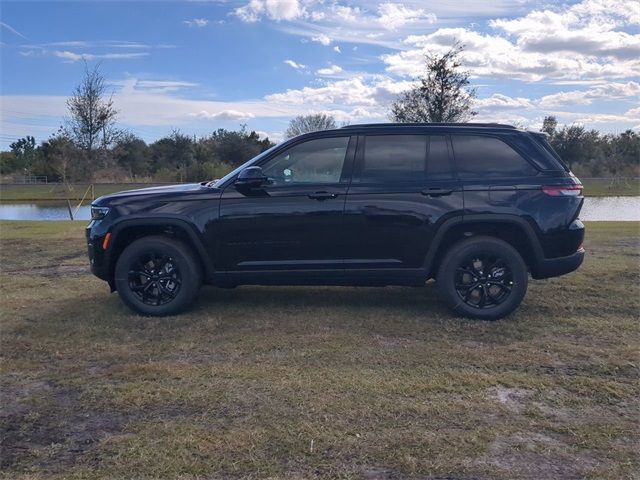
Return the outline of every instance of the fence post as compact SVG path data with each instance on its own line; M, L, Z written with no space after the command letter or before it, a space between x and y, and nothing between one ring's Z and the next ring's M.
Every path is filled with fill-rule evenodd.
M71 220L74 220L72 211L70 202L68 198L67 197L67 202L68 212Z

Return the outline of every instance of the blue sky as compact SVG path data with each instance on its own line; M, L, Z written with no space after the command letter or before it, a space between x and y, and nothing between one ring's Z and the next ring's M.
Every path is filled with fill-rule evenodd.
M420 73L425 52L446 50L457 40L465 43L464 63L478 89L477 120L510 122L537 129L545 115L555 114L562 123L581 123L590 128L615 132L640 126L640 3L636 0L584 0L580 2L548 2L519 0L395 1L334 0L130 1L38 2L28 1L1 1L0 149L18 137L30 134L43 141L56 131L65 114L65 101L81 77L84 59L91 65L99 61L113 93L120 124L150 142L176 129L202 136L219 127L237 129L242 123L278 141L292 116L312 112L329 112L342 122L385 121L390 101Z

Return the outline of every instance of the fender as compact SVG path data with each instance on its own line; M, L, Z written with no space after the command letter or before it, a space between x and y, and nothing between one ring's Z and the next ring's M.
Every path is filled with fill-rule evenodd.
M111 231L112 235L112 243L116 244L119 234L124 230L130 227L143 227L147 226L164 227L175 227L186 233L192 245L195 247L197 255L203 268L204 277L208 281L212 280L214 270L213 263L209 254L199 233L193 224L180 217L129 217L120 221L116 221ZM112 283L111 273L114 267L111 257L114 251L110 248L106 253L105 263L109 266L109 283Z
M430 275L432 269L436 254L445 236L451 229L460 225L472 225L480 223L508 223L520 227L525 233L529 246L533 253L534 263L531 267L534 277L538 266L544 259L544 254L536 233L531 224L521 217L517 215L503 214L475 214L471 215L464 215L447 219L439 228L428 250L423 267Z

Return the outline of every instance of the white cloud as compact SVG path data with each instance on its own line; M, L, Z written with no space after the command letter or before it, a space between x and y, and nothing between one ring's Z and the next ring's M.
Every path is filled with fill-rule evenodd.
M430 24L435 22L437 18L435 14L431 13L426 13L422 8L412 9L398 3L384 3L378 6L378 10L379 16L377 20L384 28L391 30L395 30L409 23L424 20Z
M528 81L539 81L545 79L585 79L624 78L640 75L640 62L637 58L629 59L617 59L582 55L574 52L568 53L556 52L552 55L524 50L520 45L498 35L483 34L463 28L443 28L427 35L412 35L407 37L404 43L413 47L400 52L382 56L389 72L401 75L416 76L422 73L424 66L424 54L434 51L442 53L450 48L457 40L466 45L463 55L463 64L475 76L514 79Z
M343 71L343 70L340 66L336 65L331 65L331 66L317 70L317 74L322 75L334 75Z
M284 60L283 64L284 63L288 65L297 70L306 68L306 65L299 63L296 62L290 59L286 59L288 60Z
M515 98L501 94L496 93L486 98L477 99L474 103L476 108L487 111L489 110L493 111L497 110L520 109L528 109L533 107L531 100L521 97L517 97Z
M560 92L544 96L539 100L539 105L544 108L571 105L588 105L592 104L594 100L618 100L628 98L640 98L640 84L633 81L625 83L618 83L612 82L604 84L584 90L577 90L565 92Z
M111 80L107 83L122 88L121 92L127 93L131 93L135 91L140 91L158 93L164 93L173 92L190 88L197 87L197 83L183 81L167 80L148 80L133 78L127 78L129 79L118 81Z
M241 120L250 119L256 117L252 113L244 112L230 109L228 110L223 110L219 112L213 113L203 110L194 115L198 118L205 119L224 120Z
M250 23L258 21L265 15L271 20L280 21L290 21L303 16L305 12L298 0L252 0L242 7L239 7L234 10L234 14L243 21Z
M54 51L53 54L56 57L61 58L69 62L74 62L82 60L87 60L89 61L103 59L125 60L132 59L137 59L150 55L146 52L124 53L107 53L103 54L83 53L77 53L69 51Z
M209 24L209 20L202 18L195 18L191 20L184 20L183 23L190 27L196 27L201 28L206 26Z
M313 42L321 43L321 44L326 46L330 45L332 41L330 37L325 34L321 33L321 34L310 37Z
M384 76L375 76L370 79L366 79L362 76L356 76L351 78L331 81L320 87L305 87L301 89L290 89L285 92L271 94L265 97L268 102L273 104L302 106L309 105L323 106L327 108L342 107L346 105L378 109L382 117L385 113L389 102L399 93L410 87L414 83L406 81L399 82Z
M338 53L342 53L340 47L336 45L337 46L334 46L333 50Z

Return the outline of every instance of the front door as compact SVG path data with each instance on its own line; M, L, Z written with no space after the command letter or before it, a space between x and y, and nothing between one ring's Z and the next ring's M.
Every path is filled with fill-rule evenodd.
M372 273L382 273L408 275L413 271L420 277L427 252L438 226L449 217L463 214L463 193L460 184L455 180L448 137L444 135L368 135L360 137L353 178L348 193L345 208L345 237L357 239L345 251L345 266L347 273L368 270Z
M229 184L222 193L220 209L220 254L216 255L219 270L240 274L280 271L284 272L297 271L300 275L306 271L341 270L343 257L341 232L345 200L355 143L349 148L350 136L338 136L303 141L275 154L260 164L268 180L263 186L249 191Z

